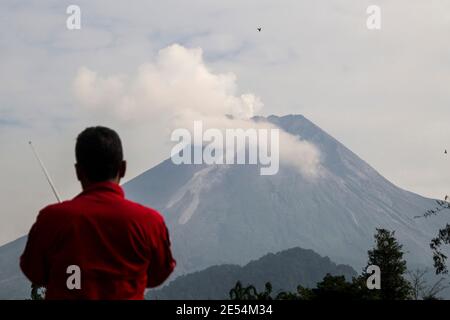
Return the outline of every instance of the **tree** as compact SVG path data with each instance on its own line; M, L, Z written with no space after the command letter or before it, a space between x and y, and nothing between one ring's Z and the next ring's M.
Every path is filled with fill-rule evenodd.
M250 296L250 291L249 287L243 287L240 281L238 281L235 286L235 287L230 290L229 295L231 300L251 300L247 298Z
M366 279L371 275L367 272L367 268L372 265L375 265L379 267L381 272L381 288L378 290L372 290L379 299L388 300L403 300L411 298L412 288L410 284L404 277L407 271L406 262L403 258L402 245L399 244L395 238L395 231L389 231L385 229L376 229L375 240L375 247L371 250L368 251L368 263L361 276Z
M438 236L432 239L430 243L430 248L432 249L433 253L434 266L436 274L444 274L448 273L448 270L446 264L447 257L441 250L442 245L446 244L450 244L450 225L446 223L446 226L438 231ZM433 215L435 215L441 211L450 209L450 203L446 201L438 200L436 201L438 205L436 208L428 210L426 212L423 216L427 218Z
M423 292L425 290L426 286L426 282L424 278L424 277L426 273L426 269L416 269L416 270L409 272L408 273L410 277L411 281L410 281L412 289L412 298L415 300L420 300Z
M275 298L275 300L312 300L316 298L316 296L312 289L304 287L300 285L297 286L297 291L295 292L288 292L283 291L279 293L278 294Z
M444 274L449 273L446 264L447 257L441 250L441 246L444 244L450 244L450 226L448 223L445 228L439 230L437 237L431 240L430 247L433 252L433 257L436 274Z
M446 278L441 278L438 280L431 286L428 285L425 277L428 272L428 269L417 269L413 271L408 272L412 289L412 298L415 300L439 300L438 294L447 288L447 286L443 284Z
M347 282L344 276L334 276L327 274L322 281L318 283L315 289L312 289L313 294L313 299L326 300L360 300L361 296L359 293L359 287L355 286L353 282Z
M252 285L246 286L248 287L243 287L240 281L238 281L235 286L235 287L230 290L229 295L231 300L272 300L271 294L272 292L272 286L270 282L265 283L265 291L259 293L256 288Z
M256 288L252 285L246 286L248 287L243 287L240 281L238 281L235 286L235 287L230 290L229 295L231 300L290 300L312 300L312 293L311 289L304 288L298 285L297 292L279 292L273 299L272 294L272 286L270 282L265 283L265 290L259 293Z

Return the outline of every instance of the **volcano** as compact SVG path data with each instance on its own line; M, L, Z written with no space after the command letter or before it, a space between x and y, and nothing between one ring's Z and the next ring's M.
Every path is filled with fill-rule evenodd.
M192 272L212 265L232 263L241 265L270 252L276 252L297 246L314 250L318 254L330 257L335 262L348 264L359 270L366 262L368 249L373 246L373 235L377 227L395 230L397 239L403 244L407 260L414 265L432 265L429 241L445 223L441 216L428 219L415 218L436 205L435 201L404 190L394 185L342 144L301 115L257 117L254 121L267 121L289 133L316 146L321 154L321 176L316 179L308 179L297 170L289 166L281 166L277 175L261 176L257 165L175 165L169 159L125 184L126 194L133 200L155 207L163 213L170 229L174 253L178 263L178 273Z

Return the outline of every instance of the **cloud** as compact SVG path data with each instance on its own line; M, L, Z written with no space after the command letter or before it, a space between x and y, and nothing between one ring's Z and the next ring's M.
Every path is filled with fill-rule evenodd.
M204 64L201 48L189 49L175 44L159 51L155 61L141 65L133 76L120 75L106 76L100 76L95 72L85 67L80 68L74 82L74 92L82 105L95 110L107 111L121 121L131 121L135 122L146 121L151 117L162 113L174 116L181 114L195 114L199 117L230 113L239 118L249 118L262 107L261 100L252 93L237 94L236 76L231 73L214 73Z

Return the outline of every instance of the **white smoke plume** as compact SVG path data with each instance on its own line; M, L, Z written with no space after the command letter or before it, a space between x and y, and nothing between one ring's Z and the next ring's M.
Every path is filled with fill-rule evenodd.
M155 61L141 65L135 75L111 75L103 76L85 67L80 68L74 82L74 93L80 103L88 111L118 123L134 126L152 126L156 123L159 128L165 128L164 134L170 135L169 131L181 127L190 129L194 121L202 121L207 128L217 128L222 130L226 128L275 128L275 126L267 123L256 123L250 120L263 106L260 98L251 93L239 94L234 73L214 73L205 65L200 48L191 49L175 44L159 51ZM280 162L294 166L307 175L316 175L320 161L319 151L311 144L291 135L280 129ZM232 114L232 119L226 116ZM162 134L153 132L150 134Z

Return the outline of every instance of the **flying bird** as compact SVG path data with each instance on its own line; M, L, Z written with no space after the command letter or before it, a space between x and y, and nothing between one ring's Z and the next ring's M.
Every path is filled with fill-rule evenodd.
M259 31L257 32L261 32L262 28L260 27L256 29Z
M444 154L447 154L447 150L446 151L445 149Z

